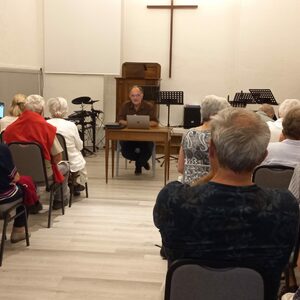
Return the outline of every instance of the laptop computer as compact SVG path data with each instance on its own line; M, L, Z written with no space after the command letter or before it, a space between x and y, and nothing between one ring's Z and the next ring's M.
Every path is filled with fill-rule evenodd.
M130 129L149 129L150 127L150 119L149 115L127 115L127 128Z

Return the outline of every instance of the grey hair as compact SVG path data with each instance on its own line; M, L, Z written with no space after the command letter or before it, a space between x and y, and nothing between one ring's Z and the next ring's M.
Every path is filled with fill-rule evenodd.
M299 105L300 105L300 100L296 99L286 99L279 105L278 112L280 118L284 118L290 109L291 109Z
M51 98L47 101L47 105L50 113L52 117L61 118L65 117L68 111L68 105L66 99L61 97L54 97L56 98Z
M228 108L230 105L226 99L225 98L214 95L207 95L201 103L201 118L202 122L206 122L209 121L212 116L216 114L221 110L225 108Z
M211 125L211 136L212 142L215 146L218 160L221 167L232 170L237 173L252 171L265 157L266 151L270 138L270 131L268 125L256 114L243 108L229 108L223 110L212 118Z
M43 97L39 95L30 95L25 99L24 106L26 110L29 110L40 114L43 112L44 108L45 102Z

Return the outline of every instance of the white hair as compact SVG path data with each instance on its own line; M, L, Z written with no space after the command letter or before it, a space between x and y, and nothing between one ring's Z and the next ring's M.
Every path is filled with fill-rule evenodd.
M56 97L54 98L50 98L47 102L48 108L50 113L52 117L61 118L65 117L68 111L68 105L66 99L65 99L61 97Z
M256 114L243 108L229 108L223 110L216 115L212 117L211 126L211 139L213 144L215 145L217 156L220 166L234 171L235 172L240 173L244 171L252 171L264 159L266 151L270 138L270 131L268 125Z
M201 118L202 122L206 122L209 121L212 116L216 114L221 110L225 108L228 108L230 105L226 99L225 98L214 95L207 95L201 102Z
M39 95L29 95L25 100L24 104L24 108L27 110L29 110L40 114L43 112L44 108L45 102L43 97Z
M278 112L280 118L284 118L288 111L297 106L300 105L300 100L296 99L286 99L279 105Z

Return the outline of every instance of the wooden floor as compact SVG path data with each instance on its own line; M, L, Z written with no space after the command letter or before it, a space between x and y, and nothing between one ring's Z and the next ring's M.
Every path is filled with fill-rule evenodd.
M160 299L160 287L165 278L166 262L159 257L159 248L154 245L161 243L160 236L152 221L152 210L157 195L163 185L163 168L157 165L155 178L150 171L146 171L142 176L133 176L134 167L132 163L128 165L128 169L124 168L125 164L121 161L120 177L112 179L110 175L108 184L105 184L104 167L104 154L102 149L95 155L86 158L88 172L89 198L80 197L76 199L71 208L67 208L64 216L60 216L60 211L54 211L53 224L51 229L46 228L47 216L47 210L37 215L31 215L29 220L31 236L30 241L31 245L27 248L24 242L13 244L8 240L5 245L3 265L0 269L0 299L24 300L29 299L47 300L80 299L90 300L95 299L107 300L122 299L134 300L151 299ZM171 179L176 179L177 175L175 162L171 162Z

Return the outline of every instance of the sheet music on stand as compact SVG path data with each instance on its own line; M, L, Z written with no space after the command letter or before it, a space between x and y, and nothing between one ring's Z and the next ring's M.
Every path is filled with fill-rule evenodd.
M183 95L184 95L183 91L161 91L159 94L160 98L159 96L158 104L175 105L183 105Z
M169 121L170 117L170 105L183 105L183 98L184 94L183 91L160 91L159 96L159 98L157 102L159 104L163 104L167 105L168 109L168 121L167 126L170 127Z
M256 103L261 104L268 103L266 104L274 105L278 105L278 104L275 98L270 89L249 89L250 92L256 102Z
M230 105L234 107L246 107L247 104L251 104L255 103L255 101L251 94L252 93L247 93L239 92L235 94L234 99L233 101L229 101Z

